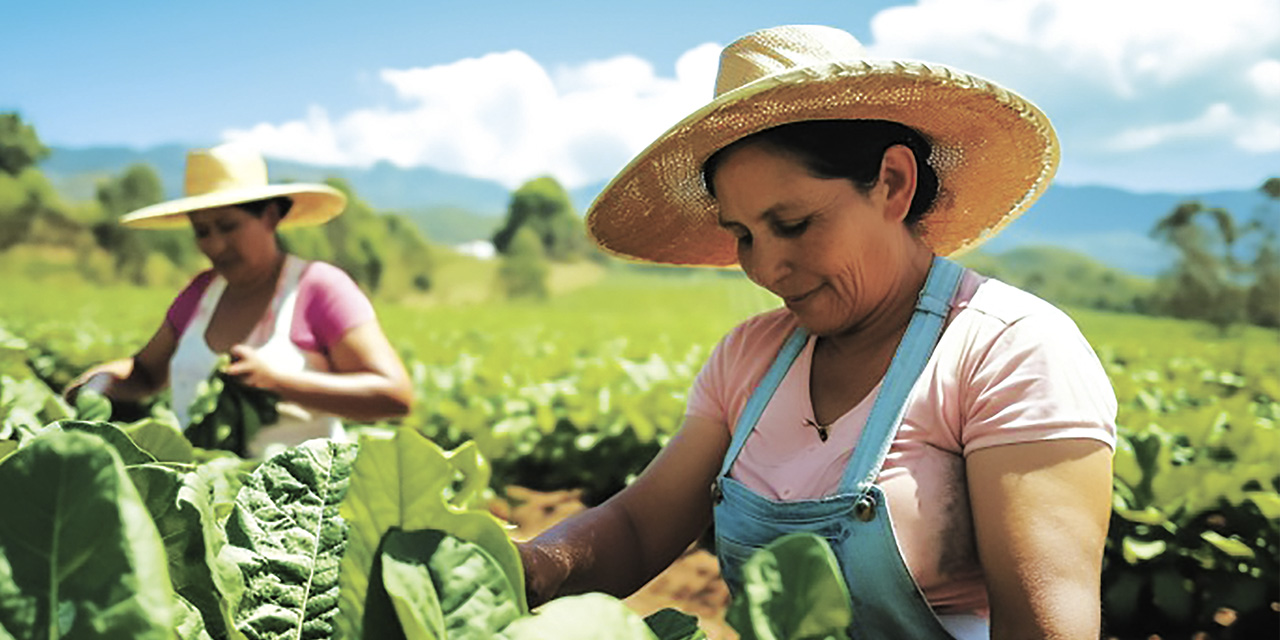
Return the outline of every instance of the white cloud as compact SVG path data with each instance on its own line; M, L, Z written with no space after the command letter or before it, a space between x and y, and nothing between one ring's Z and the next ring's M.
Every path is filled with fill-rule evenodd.
M551 73L525 53L513 50L426 68L382 70L380 77L404 103L398 108L361 109L335 119L314 107L305 119L277 124L262 123L246 130L226 131L225 138L252 143L270 156L315 163L365 166L382 159L402 166L424 165L469 176L492 179L512 188L537 175L552 174L570 188L608 179L656 136L708 99L720 46L704 45L688 51L678 60L673 78L659 75L648 61L629 55L562 68Z
M920 0L916 5L893 7L880 12L871 22L876 43L872 51L886 55L917 55L941 61L962 60L983 64L1016 66L1023 55L1054 65L1047 72L1096 76L1119 95L1132 96L1144 83L1167 84L1217 66L1225 59L1255 55L1280 41L1280 4L1272 0L996 0Z
M1280 161L1280 147L1280 2L1273 0L1015 0L918 0L917 4L886 9L872 20L872 55L914 58L946 63L995 80L1034 100L1053 120L1065 147L1059 179L1097 181L1130 188L1175 190L1198 188L1210 180L1238 180L1237 186L1256 186L1255 179ZM1230 158L1230 166L1208 166L1225 158Z
M1188 121L1169 123L1133 128L1124 130L1111 141L1109 147L1117 151L1136 151L1148 149L1173 141L1227 135L1233 130L1239 130L1242 121L1229 105L1222 103L1211 104L1200 116Z
M1280 98L1280 60L1272 59L1266 59L1258 62L1250 68L1247 74L1249 80L1259 95L1270 98Z
M1255 182L1253 172L1276 166L1280 155L1280 3L1275 0L976 0L920 0L916 4L885 9L872 20L872 56L917 58L954 65L1010 86L1036 102L1053 120L1065 147L1059 179L1143 189L1192 189L1193 180ZM377 79L393 89L397 103L334 115L316 106L300 119L225 132L225 138L250 141L270 156L323 164L362 165L386 160L404 166L427 166L515 186L537 175L551 174L570 188L606 181L658 134L710 99L720 46L707 43L684 53L673 70L656 68L647 60L629 54L550 69L520 51L507 51L425 68L381 70Z

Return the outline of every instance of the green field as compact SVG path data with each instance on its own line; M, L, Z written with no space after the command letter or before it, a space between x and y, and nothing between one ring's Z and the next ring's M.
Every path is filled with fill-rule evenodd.
M584 264L556 271L551 287L557 294L545 303L516 303L494 298L491 268L460 260L443 266L433 294L401 302L376 302L385 331L408 363L417 388L416 410L403 422L448 449L473 440L492 465L494 490L512 483L546 489L583 488L589 500L600 500L627 483L680 424L687 388L716 341L737 322L778 303L735 272L639 270ZM1192 628L1212 631L1214 616L1225 608L1236 612L1246 624L1271 624L1276 616L1280 466L1280 334L1245 326L1223 334L1206 324L1090 310L1067 309L1100 355L1118 393L1121 440L1116 458L1115 505L1103 595L1111 630L1125 638ZM41 376L55 385L92 363L129 354L148 338L176 291L113 285L95 286L53 272L42 278L5 277L0 325L44 358ZM30 375L20 360L7 358L0 372L11 380Z

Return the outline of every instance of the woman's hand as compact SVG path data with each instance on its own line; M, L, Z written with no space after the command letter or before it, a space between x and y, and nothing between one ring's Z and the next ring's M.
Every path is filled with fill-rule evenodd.
M247 345L241 344L230 347L231 362L224 371L227 375L233 376L246 385L273 392L279 392L280 380L277 373L259 353L257 349Z
M84 372L67 385L62 395L68 402L74 404L76 398L80 391L85 389L98 392L106 397L110 388L119 380L118 376L110 371L108 365L99 365Z

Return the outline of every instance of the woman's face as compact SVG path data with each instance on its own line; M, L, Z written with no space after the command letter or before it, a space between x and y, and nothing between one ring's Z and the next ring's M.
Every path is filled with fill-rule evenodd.
M865 195L848 180L816 178L794 157L757 143L730 150L713 177L722 226L738 239L738 261L750 279L781 298L805 328L819 335L830 335L858 326L884 303L895 286L912 235L903 222L905 212L891 192L890 184L899 179L882 168L881 179ZM886 156L885 167L897 161L906 147L894 147Z
M275 231L278 220L274 207L269 207L259 218L236 206L226 206L192 212L189 216L199 249L208 257L217 273L231 282L248 282L262 277L274 267L276 256L276 242Z

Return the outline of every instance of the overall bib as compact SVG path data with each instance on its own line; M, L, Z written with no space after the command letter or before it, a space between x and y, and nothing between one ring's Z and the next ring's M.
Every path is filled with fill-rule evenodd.
M291 255L287 255L272 299L265 314L252 331L245 343L253 345L264 330L270 329L267 339L257 346L258 354L268 362L272 368L283 372L326 371L324 359L318 354L308 354L295 345L290 337L300 278L308 262ZM215 275L203 294L196 311L180 339L170 363L170 384L173 409L184 429L189 425L188 409L194 399L197 385L211 375L219 355L210 349L205 339L205 332L226 285L225 279ZM335 416L311 412L294 403L278 402L279 421L275 425L263 427L247 446L247 456L263 457L313 438L345 438L341 421Z
M787 532L808 531L826 538L838 559L852 598L853 624L849 631L852 639L901 638L920 640L952 638L951 630L968 637L986 637L985 623L975 616L964 616L945 627L929 606L901 556L883 492L875 483L903 415L907 398L937 343L963 270L958 264L935 257L914 313L887 372L866 424L835 493L824 498L781 502L763 497L727 474L776 389L809 337L800 327L790 335L744 408L712 491L717 554L725 581L735 595L741 592L741 567L754 551Z

